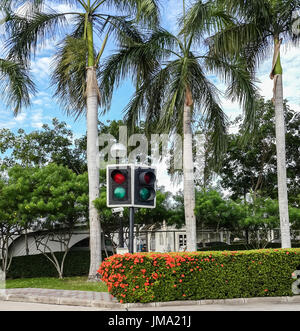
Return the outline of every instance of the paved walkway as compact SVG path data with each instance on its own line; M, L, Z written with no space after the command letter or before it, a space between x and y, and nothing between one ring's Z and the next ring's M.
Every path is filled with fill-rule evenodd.
M121 304L108 293L96 292L75 291L40 289L9 289L5 290L0 290L0 310L8 310L12 302L19 303L19 307L28 307L33 310L36 305L41 311L45 305L52 305L52 310L80 310L93 310L130 311L190 311L213 310L233 310L237 311L246 310L288 310L300 311L300 296L290 297L250 298L246 299L242 298L238 299L214 300L188 301L180 301L172 302L141 304ZM29 307L28 302L32 304Z

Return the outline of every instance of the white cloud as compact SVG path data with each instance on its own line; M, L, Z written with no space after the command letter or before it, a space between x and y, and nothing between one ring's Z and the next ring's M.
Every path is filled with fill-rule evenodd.
M24 111L20 113L15 119L15 120L18 124L22 123L26 120L27 116L27 112L26 114Z
M32 63L31 70L33 74L38 78L36 79L44 79L49 77L50 73L50 65L52 61L53 57L49 56L51 57L39 57L35 59Z
M290 106L296 111L300 111L300 49L295 47L283 47L281 56L283 71L283 78L284 98L288 100ZM270 58L263 63L259 69L258 73L258 77L260 81L259 86L261 89L261 93L264 97L268 99L272 99L273 95L273 91L274 83L269 77L271 69L272 63L272 59Z

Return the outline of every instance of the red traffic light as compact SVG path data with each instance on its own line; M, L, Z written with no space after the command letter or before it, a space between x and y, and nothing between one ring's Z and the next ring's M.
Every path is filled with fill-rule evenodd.
M151 183L151 177L148 173L146 174L145 174L144 178L146 183L149 184Z
M116 183L121 185L125 183L126 179L126 177L122 172L118 171L114 171L112 174L112 178L114 181Z
M151 171L146 171L148 172L144 172L140 174L139 179L141 184L152 185L155 183L156 179L155 173Z

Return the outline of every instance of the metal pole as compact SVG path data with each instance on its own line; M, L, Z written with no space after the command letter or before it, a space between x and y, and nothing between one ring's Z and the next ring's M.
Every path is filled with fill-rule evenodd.
M119 231L119 246L120 248L124 248L124 238L123 223L122 219L123 215L119 215L119 228L120 226Z
M130 222L129 239L129 253L133 254L134 252L134 207L130 207Z

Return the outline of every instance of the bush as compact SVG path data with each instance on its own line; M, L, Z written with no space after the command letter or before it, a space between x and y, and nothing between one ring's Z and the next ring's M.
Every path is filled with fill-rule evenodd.
M233 244L229 245L225 244L219 244L208 247L201 247L197 250L200 251L225 251L223 250L232 251L236 251L253 250L257 250L249 245L243 244ZM281 245L280 243L268 243L266 247L264 248L269 249L278 249L282 246ZM292 247L295 248L300 248L300 244L298 243L292 243Z
M116 255L105 260L98 271L103 281L107 284L109 292L122 303L151 302L161 302L183 300L224 299L230 298L276 296L293 296L292 289L292 274L300 265L300 249L278 250L236 251L210 252L184 253L156 254L158 253Z
M53 264L43 255L34 255L28 256L14 257L10 268L7 275L7 278L15 279L18 278L29 278L52 277L58 277L58 274ZM90 253L87 251L79 251L75 252L69 252L67 256L65 261L64 272L65 277L81 276L88 275L89 270L90 258ZM56 253L56 257L60 260L62 257L63 253Z

